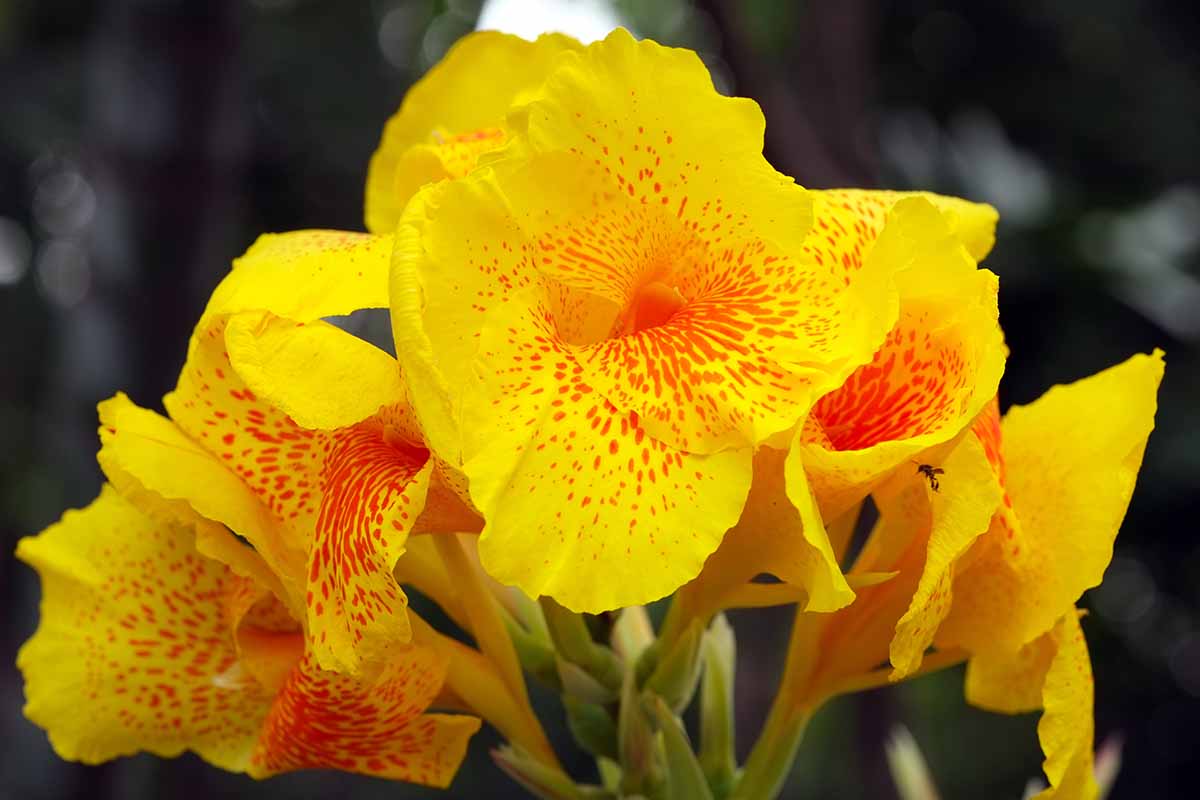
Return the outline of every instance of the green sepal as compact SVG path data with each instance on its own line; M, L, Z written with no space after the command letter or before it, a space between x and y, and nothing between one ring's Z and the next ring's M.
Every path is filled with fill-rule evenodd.
M660 662L645 684L645 688L664 699L673 712L679 713L688 705L697 687L701 665L700 652L704 634L702 623L698 619L692 621Z
M621 688L624 669L618 657L610 648L594 641L585 619L579 614L570 611L547 597L541 597L540 602L551 639L559 656L589 674L595 681L609 689L615 697Z
M568 726L577 742L583 749L594 756L618 760L617 726L609 712L600 704L585 702L569 695L564 695L563 700L567 715Z
M584 702L602 705L614 702L618 699L618 694L608 687L596 680L594 676L583 667L560 657L556 661L556 669L563 697L570 697Z
M703 671L701 689L699 762L715 798L725 798L731 790L736 773L734 686L736 663L736 643L733 630L723 614L717 614L704 637L702 649Z
M602 787L576 784L560 770L550 768L530 756L519 747L504 745L491 751L492 758L499 768L539 800L616 800L616 796Z
M665 800L713 800L713 796L702 768L694 753L682 724L663 699L655 696L652 702L653 712L659 727L665 759Z
M638 794L651 795L655 787L661 784L662 772L654 729L641 701L642 696L635 683L632 673L628 673L623 683L618 716L618 745L619 759L623 772L620 787L622 796Z

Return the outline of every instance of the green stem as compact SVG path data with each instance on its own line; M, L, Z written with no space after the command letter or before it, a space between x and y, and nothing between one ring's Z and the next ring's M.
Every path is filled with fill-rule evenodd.
M689 584L679 588L671 599L658 636L660 648L664 651L670 648L686 629L691 616L689 612L690 598ZM706 627L708 620L702 620L702 626Z

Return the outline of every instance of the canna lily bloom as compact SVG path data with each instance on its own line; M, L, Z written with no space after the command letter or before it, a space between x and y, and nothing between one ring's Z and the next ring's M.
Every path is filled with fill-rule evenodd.
M562 53L580 49L580 43L566 36L547 33L533 42L495 31L480 31L463 37L451 47L443 59L410 88L398 112L386 124L380 145L371 159L366 184L366 225L369 232L392 233L408 200L424 184L466 176L483 154L502 148L508 136L506 114L511 105L525 101L539 88Z
M1005 349L998 321L996 275L976 268L975 259L985 256L992 243L996 214L991 207L925 193L847 190L812 192L817 221L804 246L817 259L836 259L840 248L855 254L854 267L874 262L890 266L899 291L899 317L879 349L840 386L820 398L802 425L797 426L788 451L765 446L756 453L754 485L741 519L684 594L693 614L705 616L732 604L799 599L808 611L832 611L847 605L855 596L839 570L860 501L898 471L912 476L921 460L935 460L967 429L996 390L1004 367ZM747 583L760 573L770 573L795 588ZM824 520L831 521L832 541L820 552L809 543L825 541ZM858 573L852 581L860 586L880 580L882 576ZM983 511L983 528L995 502Z
M832 696L893 681L968 659L966 694L970 703L1008 713L1044 708L1039 730L1050 787L1041 798L1095 798L1092 770L1092 675L1075 604L1085 590L1100 583L1134 486L1155 413L1157 389L1163 373L1162 353L1156 350L1064 387L1056 387L1028 406L1012 408L1001 422L995 402L990 403L944 462L937 492L923 475L899 472L875 494L882 516L850 573L894 572L892 579L862 591L853 605L830 616L799 615L776 717L797 719ZM877 667L890 659L893 669Z
M578 53L563 53L537 96L508 113L508 147L463 178L426 187L411 199L398 230L391 287L393 331L415 411L431 450L467 476L471 499L486 521L478 549L488 573L532 596L548 595L573 610L599 611L662 597L695 576L741 513L750 486L753 448L796 425L816 401L871 358L898 313L888 264L867 260L858 269L852 242L831 246L828 259L804 251L814 204L808 193L772 169L761 156L763 118L753 101L720 97L695 54L663 47L619 31Z
M18 544L17 556L37 569L43 581L42 619L37 631L21 650L17 661L26 679L27 716L48 731L53 747L61 757L91 764L142 751L170 757L190 749L215 766L259 778L300 769L332 768L440 787L448 786L480 721L470 716L425 713L441 689L447 664L435 650L412 645L393 651L375 683L320 669L306 645L301 626L269 588L198 552L193 526L153 519L106 485L97 500L81 511L68 511L58 523ZM243 567L257 559L250 549L235 543ZM196 517L198 528L220 527ZM205 533L216 542L224 530Z
M478 530L478 520L442 483L406 405L397 363L389 355L320 319L384 303L391 239L361 234L312 231L262 237L240 260L215 292L194 333L176 389L163 400L171 419L137 407L121 394L101 405L101 466L122 493L159 498L226 525L252 545L270 569L281 599L310 636L310 656L320 668L365 675L380 670L411 637L406 596L392 574L410 533Z
M897 237L882 244L886 248L901 238L921 242L919 255L910 260L911 266L895 274L901 301L899 319L869 363L858 368L844 384L821 398L792 442L788 463L789 472L803 469L825 519L837 520L899 468L915 473L911 463L922 453L947 444L968 428L997 390L1007 354L998 320L997 277L988 270L975 269L993 243L996 212L989 206L929 195L916 199L901 194L848 191L833 195L863 211L860 216L879 224L881 213L869 214L872 205L879 209L898 201L904 205L893 213L904 220ZM925 200L932 200L943 213L939 214Z

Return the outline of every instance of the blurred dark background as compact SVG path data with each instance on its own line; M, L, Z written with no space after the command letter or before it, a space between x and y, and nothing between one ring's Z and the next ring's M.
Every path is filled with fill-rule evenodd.
M803 184L926 188L993 203L1002 214L998 242L986 265L1001 276L1001 317L1012 349L1001 402L1030 402L1052 383L1072 380L1159 345L1168 352L1157 427L1106 583L1084 599L1097 680L1097 742L1121 736L1125 760L1113 797L1200 797L1200 425L1200 97L1200 11L1186 0L1059 0L1055 2L791 2L787 0L490 2L282 0L0 0L0 553L0 797L432 797L438 794L370 779L324 773L286 776L264 784L218 772L191 756L167 762L143 756L92 769L61 762L21 712L22 686L12 658L36 625L37 578L9 556L17 540L92 499L98 490L94 404L120 389L151 408L173 384L191 328L213 286L258 232L314 227L360 229L364 170L384 122L413 82L460 36L481 23L531 35L547 24L596 38L617 20L641 35L700 50L722 91L758 98L768 118L767 156ZM1034 715L1009 719L964 707L959 670L838 703L817 718L786 797L893 798L881 744L897 721L912 729L946 798L1017 798L1040 769ZM740 746L748 749L775 684L787 614L738 615ZM482 735L448 797L516 797L486 756L490 739Z

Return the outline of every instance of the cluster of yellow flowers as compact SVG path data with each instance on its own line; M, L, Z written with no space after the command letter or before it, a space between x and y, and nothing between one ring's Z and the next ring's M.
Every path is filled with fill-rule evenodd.
M1093 798L1091 670L1074 603L1103 577L1153 423L1162 354L1142 355L999 416L996 394L1007 354L998 320L996 275L976 266L992 246L996 214L990 207L924 193L801 189L762 158L764 120L754 101L719 96L697 56L617 32L589 47L557 35L529 42L493 32L467 36L408 95L369 166L365 233L306 231L261 237L212 294L163 417L119 395L100 404L100 461L109 482L95 502L20 544L17 554L42 574L42 625L21 653L29 714L63 757L92 763L143 750L171 757L188 748L219 767L260 777L302 768L333 768L446 787L483 717L511 743L496 759L542 798L647 795L669 783L673 797L775 797L811 713L829 699L967 660L967 700L1003 712L1041 709L1048 797ZM783 681L762 734L742 770L733 763L728 704L733 643L721 611L784 604L797 606ZM579 742L601 759L604 787L579 788L564 773L527 700L526 671L561 690ZM389 307L396 358L325 321L327 317ZM438 631L407 605L406 589L431 599L470 636L470 644ZM676 722L703 674L703 740L697 759ZM860 553L847 552L868 496L880 514ZM641 605L671 595L670 611L655 634Z

